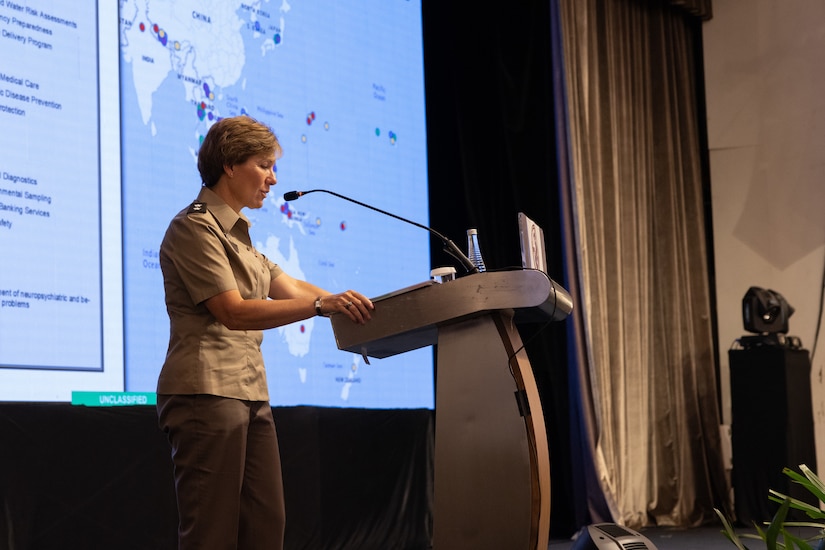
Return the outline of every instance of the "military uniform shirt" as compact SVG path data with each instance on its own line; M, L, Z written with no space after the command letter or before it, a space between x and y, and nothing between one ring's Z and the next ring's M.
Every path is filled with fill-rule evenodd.
M246 400L269 401L265 369L260 347L263 335L261 330L230 330L215 318L204 304L205 300L226 291L237 289L244 299L268 299L271 280L279 276L283 271L253 247L249 234L249 219L237 213L209 188L204 187L193 204L176 215L170 223L160 247L159 259L163 274L167 310L170 321L170 340L166 358L158 380L157 394L207 394Z

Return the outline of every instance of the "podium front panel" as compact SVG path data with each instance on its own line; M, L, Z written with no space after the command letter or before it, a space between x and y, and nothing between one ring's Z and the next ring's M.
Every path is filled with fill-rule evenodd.
M434 486L433 550L472 548L478 550L525 549L530 548L532 492L528 437L516 397L517 386L509 368L508 358L499 333L490 315L443 328L440 335L437 359L436 432Z

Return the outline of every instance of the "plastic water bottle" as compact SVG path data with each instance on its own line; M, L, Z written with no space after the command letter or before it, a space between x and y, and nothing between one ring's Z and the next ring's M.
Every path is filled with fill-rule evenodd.
M468 257L477 268L479 272L485 272L486 268L484 263L479 245L477 229L467 229L468 253Z

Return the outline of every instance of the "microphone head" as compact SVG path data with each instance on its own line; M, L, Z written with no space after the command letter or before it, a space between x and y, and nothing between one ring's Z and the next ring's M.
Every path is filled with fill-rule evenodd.
M289 191L283 195L283 199L286 201L293 201L298 199L304 193L297 191Z

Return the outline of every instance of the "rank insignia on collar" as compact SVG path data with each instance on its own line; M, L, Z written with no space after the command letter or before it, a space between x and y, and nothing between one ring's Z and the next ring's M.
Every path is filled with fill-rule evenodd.
M187 213L189 214L196 213L203 213L207 211L206 204L205 202L196 201L192 203Z

